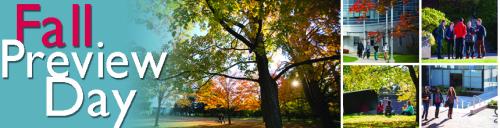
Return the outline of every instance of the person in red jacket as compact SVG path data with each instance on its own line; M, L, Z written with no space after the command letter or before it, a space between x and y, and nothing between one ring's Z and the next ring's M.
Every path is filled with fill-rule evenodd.
M383 114L384 108L383 101L379 101L379 103L378 103L376 108L377 114Z
M464 19L463 18L459 18L461 19L455 24L454 28L456 39L456 43L455 47L456 53L455 55L456 59L462 59L463 57L463 53L462 55L463 50L464 42L465 44L464 39L467 33L467 29L465 24L463 23Z

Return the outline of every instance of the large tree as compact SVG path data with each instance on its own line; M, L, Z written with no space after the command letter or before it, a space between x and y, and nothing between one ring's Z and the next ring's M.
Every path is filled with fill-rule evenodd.
M278 90L276 80L293 68L304 65L327 61L340 60L339 54L317 54L301 60L293 60L289 59L276 69L276 75L271 75L272 63L271 56L277 54L286 57L291 57L284 48L294 48L293 52L316 52L309 49L296 49L296 47L285 47L293 44L305 46L309 45L322 44L317 46L327 52L335 51L339 49L330 44L340 44L334 40L328 38L314 41L289 42L289 38L305 38L334 35L333 27L338 26L338 12L340 7L338 1L323 0L319 1L225 1L197 0L175 1L153 1L150 9L145 9L156 18L148 21L159 21L156 19L168 19L168 27L176 41L172 60L178 59L178 70L172 71L183 75L185 79L196 80L206 80L216 76L223 76L227 78L257 82L260 87L261 110L265 113L263 118L267 127L282 127L278 99ZM307 34L303 31L295 31L284 25L281 21L296 21L296 23L288 22L293 24L302 25L306 22L315 20L322 21L309 23L312 29ZM289 37L292 33L306 34L311 37ZM228 70L239 70L243 74L227 75ZM166 26L153 26L152 28L164 27ZM312 8L316 11L305 11Z

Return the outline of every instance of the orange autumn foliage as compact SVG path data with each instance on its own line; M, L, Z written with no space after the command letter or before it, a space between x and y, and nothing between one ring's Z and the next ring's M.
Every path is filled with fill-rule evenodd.
M211 80L207 85L202 87L197 93L197 100L206 104L205 109L213 109L218 108L233 109L234 111L247 110L256 110L260 108L259 91L259 87L255 83L247 81L230 79L231 78L220 77Z
M357 0L353 5L349 7L349 12L352 13L360 13L362 14L359 18L358 20L363 20L367 18L367 15L370 10L375 9L376 5L370 0Z

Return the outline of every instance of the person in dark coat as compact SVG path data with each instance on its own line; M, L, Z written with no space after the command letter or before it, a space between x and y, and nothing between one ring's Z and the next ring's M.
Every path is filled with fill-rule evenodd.
M482 21L479 17L477 20L476 35L477 33L477 46L476 50L478 54L478 57L476 58L483 58L485 56L486 52L486 50L484 46L484 42L486 35L486 29L482 24L481 25Z
M387 104L385 108L385 115L387 116L391 116L392 114L392 107L390 99L388 102L387 100Z
M470 58L468 57L474 58L473 56L474 52L474 48L473 47L475 43L475 31L473 27L472 26L471 22L469 22L471 21L467 22L467 33L465 37L465 47L466 55L466 59Z
M433 34L434 32L434 37L438 46L437 51L438 60L439 59L443 59L442 55L441 57L442 45L442 40L444 39L445 35L445 20L442 20L441 22L434 31Z
M439 111L441 104L443 101L443 97L439 88L436 88L436 90L433 95L432 99L433 101L434 106L435 104L435 118L439 118Z
M454 27L454 23L452 22L450 22L450 24L448 28L446 30L446 37L445 37L448 44L447 46L448 50L447 52L448 56L448 59L454 58L454 50L455 38L453 29Z
M358 42L357 45L358 43L357 48L357 52L358 58L362 58L364 48L363 43Z

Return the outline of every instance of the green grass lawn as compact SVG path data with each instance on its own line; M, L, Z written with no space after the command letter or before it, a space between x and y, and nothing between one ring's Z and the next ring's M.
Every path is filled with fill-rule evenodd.
M395 53L394 58L397 63L418 63L418 59L419 59L418 55L400 55L396 54Z
M343 62L354 62L358 60L358 58L354 57L347 56L343 56Z
M495 63L497 62L496 58L488 58L484 59L462 59L458 60L454 59L425 59L421 61L424 63Z
M344 115L343 118L343 126L346 127L357 127L355 128L362 127L417 127L418 123L414 120L416 119L415 115L413 116L396 115L388 117L383 115Z
M402 55L396 54L395 53L394 58L397 64L398 63L418 63L418 59L419 59L417 55ZM343 62L354 62L358 60L358 58L357 57L353 57L344 55L343 58ZM383 53L379 53L379 54L378 58L383 60L384 58L382 57L384 57ZM373 59L374 55L373 53L370 57Z

